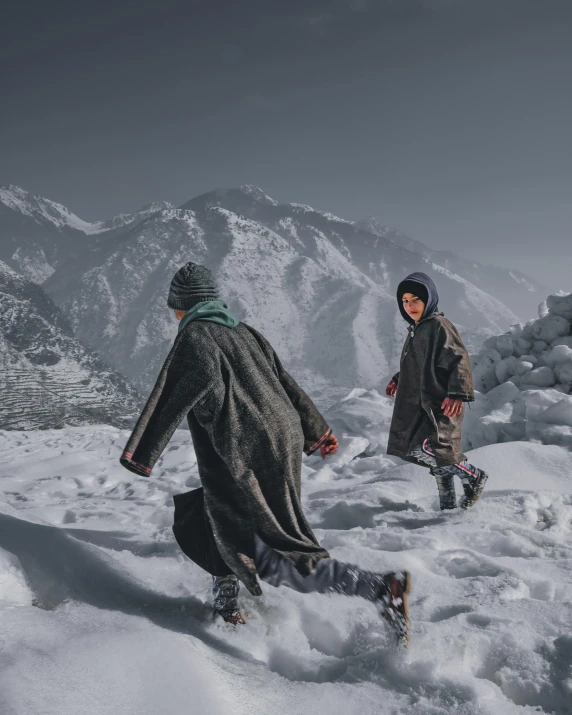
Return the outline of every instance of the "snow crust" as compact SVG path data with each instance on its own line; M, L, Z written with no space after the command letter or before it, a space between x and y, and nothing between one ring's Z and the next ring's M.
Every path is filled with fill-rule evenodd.
M248 625L235 629L210 619L210 577L180 554L171 533L172 495L200 485L188 430L179 429L149 479L133 477L117 464L128 433L106 426L38 432L0 432L0 662L0 712L14 714L77 715L201 713L355 715L531 715L539 712L569 714L572 691L572 538L572 462L570 452L558 446L519 442L486 446L470 453L468 458L491 474L484 497L470 512L439 513L434 480L426 470L384 456L393 402L374 391L356 389L328 411L327 418L340 440L340 452L327 463L315 456L304 460L303 505L316 534L333 556L378 571L407 567L412 573L412 640L408 650L396 653L389 633L368 603L335 595L304 595L263 585L262 598L240 594Z

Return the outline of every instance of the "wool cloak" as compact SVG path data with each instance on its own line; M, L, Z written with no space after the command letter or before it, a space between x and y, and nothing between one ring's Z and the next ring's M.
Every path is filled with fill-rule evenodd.
M330 436L331 430L311 400L284 369L268 341L244 322L232 328L212 322L192 321L179 332L145 407L127 443L120 461L128 470L148 477L182 419L187 417L203 489L176 497L176 536L187 556L214 575L233 572L253 595L260 594L254 561L254 534L291 561L302 575L310 574L319 559L328 557L327 551L320 547L302 512L300 500L302 453L311 454Z

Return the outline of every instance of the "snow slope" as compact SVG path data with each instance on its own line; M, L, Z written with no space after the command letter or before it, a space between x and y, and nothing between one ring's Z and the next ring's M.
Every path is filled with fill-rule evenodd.
M375 570L406 568L412 570L412 641L407 651L395 654L389 634L368 603L335 595L304 595L263 585L263 598L241 594L248 625L235 629L210 620L210 578L180 554L171 534L172 496L199 484L188 432L179 429L148 480L132 476L117 463L128 433L109 427L77 427L59 431L0 433L0 664L0 712L6 715L150 715L186 712L228 715L303 715L529 715L540 712L568 715L572 693L572 537L572 459L562 447L518 442L488 446L471 452L470 459L490 472L489 489L471 512L439 513L434 482L425 470L383 457L392 402L373 391L355 390L327 414L342 443L338 455L326 463L314 456L305 461L303 487L305 509L319 538L335 557Z

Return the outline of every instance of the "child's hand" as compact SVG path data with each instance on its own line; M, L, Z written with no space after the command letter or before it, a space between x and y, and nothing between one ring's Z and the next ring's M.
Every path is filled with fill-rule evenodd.
M336 454L338 449L338 441L336 437L332 434L320 447L321 454L323 459L326 459L327 456L331 454Z
M443 402L441 407L444 411L445 416L450 417L455 417L461 414L463 407L463 401L460 399L446 398Z
M387 386L386 389L386 395L390 397L395 397L398 387L397 383L393 380L391 380Z

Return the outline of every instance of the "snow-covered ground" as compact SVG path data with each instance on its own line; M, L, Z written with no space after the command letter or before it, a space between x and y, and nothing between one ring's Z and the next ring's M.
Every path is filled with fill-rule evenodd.
M0 432L0 712L4 715L147 715L188 713L209 715L336 714L505 715L544 712L562 715L572 712L572 454L559 446L517 442L487 446L470 452L470 460L491 473L484 498L470 512L439 513L433 478L424 470L383 457L392 402L374 392L355 390L327 415L341 440L340 454L324 464L318 457L306 459L303 484L305 508L318 537L334 556L377 571L407 567L412 573L412 639L408 650L395 653L392 638L369 603L334 595L303 595L265 585L262 599L241 594L247 625L235 628L210 620L210 578L180 553L171 534L172 496L200 484L187 430L178 430L150 479L138 478L122 469L117 461L128 434L107 426L36 432Z

